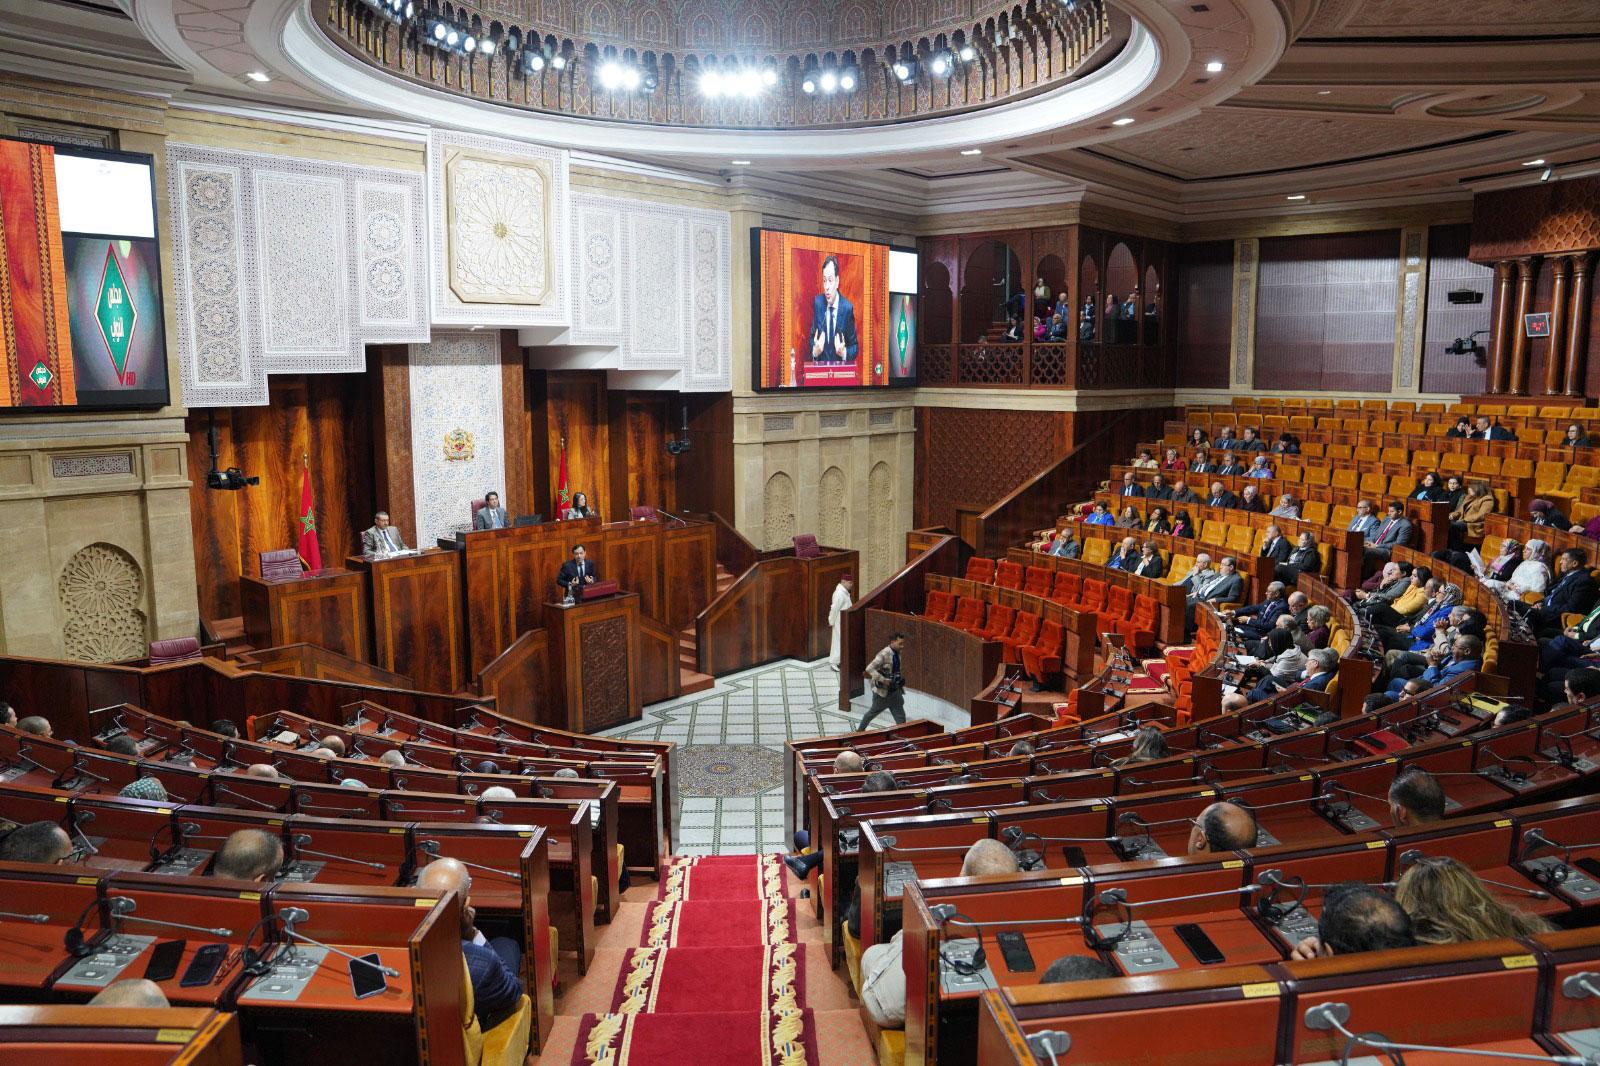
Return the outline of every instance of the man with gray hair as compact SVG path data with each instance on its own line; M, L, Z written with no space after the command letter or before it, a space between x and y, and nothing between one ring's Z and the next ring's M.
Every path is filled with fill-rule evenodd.
M864 768L864 761L861 755L852 749L847 748L839 752L834 759L832 773L860 773Z
M212 876L240 881L263 881L277 872L283 866L284 854L280 838L260 830L242 828L229 835L213 862Z
M459 897L461 912L461 938L481 1030L486 1033L517 1012L524 989L518 976L521 970L521 951L515 941L505 937L488 940L475 926L475 911L470 902L472 880L468 870L458 859L440 858L424 867L416 879L416 888L441 895L453 892Z
M374 524L362 533L363 554L372 555L390 554L406 550L399 530L391 525L389 513L381 511L374 515Z
M159 986L153 981L143 978L115 980L87 1002L89 1006L131 1009L164 1009L170 1007L170 1002Z
M495 785L484 789L479 798L486 801L504 801L518 799L517 795L510 787Z
M389 749L381 754L378 758L378 763L394 768L405 768L408 764L404 754L398 749Z

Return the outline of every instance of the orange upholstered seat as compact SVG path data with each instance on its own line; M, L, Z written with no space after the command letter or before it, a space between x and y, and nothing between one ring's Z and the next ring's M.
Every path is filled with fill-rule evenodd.
M986 640L1001 640L1009 631L1016 614L1015 608L993 603L989 608L987 623L980 629L976 630L976 635Z
M1042 622L1034 644L1021 648L1020 653L1025 672L1038 683L1043 684L1045 679L1061 670L1065 631L1059 622L1047 619Z
M1001 639L1004 645L1003 660L1009 663L1020 663L1021 649L1032 644L1036 639L1042 620L1041 616L1035 613L1024 611L1018 611L1008 633Z
M984 601L969 597L959 597L954 616L950 619L949 624L956 628L972 631L982 627L984 620Z
M1051 598L1056 601L1068 605L1077 605L1081 594L1082 580L1080 573L1061 571L1057 573Z
M1078 603L1082 611L1097 613L1104 607L1107 591L1106 582L1099 579L1087 578L1083 580L1082 589Z
M1159 616L1159 605L1156 600L1145 596L1136 596L1130 617L1118 623L1117 629L1125 638L1129 646L1136 649L1149 647L1154 645Z
M955 608L955 598L951 593L938 590L932 590L927 593L924 616L933 620L943 622L949 622Z
M964 576L966 580L984 583L992 583L995 576L995 560L983 557L975 556L968 561Z
M1023 591L1041 598L1048 598L1051 591L1054 572L1042 566L1033 566L1027 568Z
M1002 560L997 563L994 583L999 587L1011 589L1021 589L1023 582L1023 569L1022 564L1008 560Z
M1118 631L1118 623L1126 619L1131 611L1132 607L1133 594L1128 588L1118 585L1112 585L1107 590L1105 606L1097 612L1100 631Z

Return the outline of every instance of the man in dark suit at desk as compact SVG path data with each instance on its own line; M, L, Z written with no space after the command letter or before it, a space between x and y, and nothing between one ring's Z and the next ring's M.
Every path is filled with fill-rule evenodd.
M855 361L858 353L858 341L852 303L839 292L839 260L830 254L823 262L822 271L823 292L814 296L811 335L811 356L814 361L842 363Z
M1281 534L1279 527L1275 525L1269 525L1264 532L1260 556L1271 558L1277 563L1282 563L1287 560L1291 551L1291 545Z
M364 531L362 536L364 554L373 555L404 551L406 547L398 529L392 526L387 511L375 513L373 526Z
M586 558L586 548L581 544L572 548L572 558L561 566L556 581L566 595L576 598L576 586L594 584L597 579L597 575L593 566Z
M474 514L473 525L474 530L488 530L505 528L510 524L506 511L501 505L498 493L490 491L485 494L485 505Z
M430 863L417 875L416 884L419 889L444 895L452 891L458 895L461 908L461 929L462 947L474 996L476 1014L482 1031L487 1033L519 1011L523 997L523 988L517 975L521 968L521 952L517 942L505 936L488 940L475 926L475 910L470 903L471 875L459 860L444 858Z

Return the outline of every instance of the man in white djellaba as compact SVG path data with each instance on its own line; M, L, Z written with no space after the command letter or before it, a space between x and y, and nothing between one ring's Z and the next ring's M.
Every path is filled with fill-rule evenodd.
M842 614L852 606L853 576L846 574L840 578L833 592L828 618L832 630L829 663L831 668L836 671L840 667Z

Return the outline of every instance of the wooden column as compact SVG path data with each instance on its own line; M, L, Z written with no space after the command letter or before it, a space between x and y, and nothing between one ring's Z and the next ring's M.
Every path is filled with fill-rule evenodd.
M1512 328L1509 382L1506 391L1513 396L1528 396L1528 374L1529 340L1523 325L1526 315L1531 311L1537 274L1538 257L1527 257L1516 260L1517 286L1513 319L1510 324Z
M1495 311L1487 372L1488 393L1497 394L1506 392L1506 371L1511 312L1513 264L1511 260L1501 260L1495 264Z
M1592 261L1590 252L1581 252L1570 257L1572 265L1572 284L1568 308L1569 316L1565 338L1563 390L1566 396L1577 397L1584 395L1584 353L1587 347L1588 317ZM1555 347L1552 343L1551 356L1555 356Z
M1545 396L1555 396L1560 394L1562 386L1565 348L1563 342L1567 324L1568 281L1571 264L1570 258L1564 256L1552 259L1553 282L1550 308L1551 326L1545 366Z

